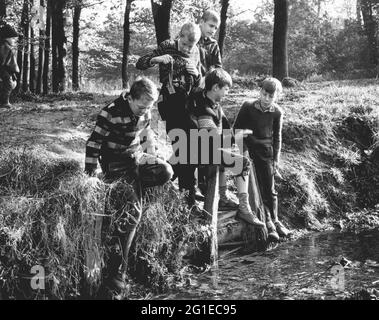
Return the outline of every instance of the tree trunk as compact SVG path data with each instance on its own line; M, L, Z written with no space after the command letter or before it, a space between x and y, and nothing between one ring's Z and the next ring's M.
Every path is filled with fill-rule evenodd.
M127 69L128 63L128 59L130 52L130 19L131 5L134 0L126 0L126 4L124 18L124 36L123 49L122 70L122 87L125 89L129 88L128 87L129 78Z
M221 0L221 10L220 21L219 37L218 42L221 56L223 56L223 49L224 43L226 36L226 28L227 22L226 24L227 17L227 13L229 5L229 0Z
M274 0L274 21L273 44L273 76L281 81L286 77L288 77L288 64L287 41L288 17L288 0Z
M35 42L34 35L34 30L31 26L30 31L30 68L29 73L30 71L29 80L29 86L30 92L35 93L36 76L35 69L35 49L34 40Z
M356 14L357 22L360 28L361 26L362 28L362 21L361 4L361 0L356 0Z
M152 10L156 34L156 37L158 45L165 40L170 39L170 14L172 6L172 0L161 0L161 5L153 0L151 0Z
M53 91L54 93L63 92L66 90L66 56L67 52L66 48L67 40L64 29L65 25L64 9L65 7L66 1L63 0L59 1L52 1L52 50L53 56L52 77Z
M6 0L0 0L0 25L1 25L6 16Z
M24 47L23 58L23 62L22 85L22 91L24 92L28 92L29 90L29 86L30 66L29 62L30 48L30 27L29 18L30 8L30 4L28 0L24 0L23 8L24 18L23 16L24 22L23 27Z
M82 7L82 0L78 0L80 1L77 1L74 9L73 20L73 32L72 55L72 89L77 92L80 88L79 87L79 47L80 25L80 19Z
M45 55L45 26L40 26L39 31L39 40L38 61L38 69L36 87L36 92L37 94L41 94L42 90L42 79L44 63ZM40 0L40 6L44 8L44 11L46 7L45 3L45 0Z
M361 0L361 7L363 20L364 28L368 41L369 46L370 54L369 60L375 67L378 66L378 50L377 29L377 25L373 11L373 2L369 0Z
M43 78L43 94L48 94L49 92L49 69L50 59L51 37L51 0L47 0L46 7L46 22L45 43L45 53L44 57Z
M15 89L16 92L20 92L22 88L22 84L24 65L24 59L23 61L25 49L26 38L24 34L23 34L19 36L18 50L17 55L17 63L19 67L20 71L17 81L17 85ZM23 5L23 9L22 9L20 26L24 33L25 28L25 24L27 23L28 18L27 7L26 2L28 1L25 0Z

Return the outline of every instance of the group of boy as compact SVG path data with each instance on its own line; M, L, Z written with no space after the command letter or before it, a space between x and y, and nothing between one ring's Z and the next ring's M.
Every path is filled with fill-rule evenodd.
M243 146L239 152L242 158L242 165L239 172L233 172L237 187L239 204L232 200L227 191L225 169L229 164L220 163L220 199L219 206L223 207L236 208L238 217L248 223L258 227L267 226L270 235L277 240L288 235L289 231L278 219L277 208L277 197L274 186L274 170L278 167L280 156L282 117L283 112L275 102L281 90L281 83L272 77L263 81L258 101L244 103L232 128L219 103L232 86L232 78L222 67L220 52L217 42L212 38L219 25L219 17L214 11L208 10L203 14L200 24L184 23L177 39L163 41L156 50L139 58L136 68L144 70L158 64L160 80L162 86L158 97L156 87L152 81L143 77L133 83L129 92L124 94L101 110L98 116L95 128L88 140L86 147L85 171L91 175L95 174L98 160L107 180L112 181L123 179L134 186L136 196L132 201L138 203L143 188L164 184L177 176L180 190L188 191L187 201L190 208L195 204L196 185L195 170L200 167L198 175L201 180L206 180L206 165L192 164L189 158L192 151L189 144L186 145L188 157L186 162L171 165L157 154L155 142L150 125L152 104L157 100L159 114L166 123L166 131L169 136L172 130L179 129L189 135L191 130L216 130L220 137L227 129L231 133L233 141L243 141ZM115 234L117 240L113 242L109 265L115 266L108 272L107 281L109 288L119 291L124 289L126 274L119 269L122 259L126 259L138 223L141 217L141 208L137 205L129 219L124 234ZM260 221L249 205L248 192L249 175L255 167L263 201L269 211L265 222ZM130 217L130 206L119 207L119 214ZM233 129L239 129L238 134L234 137ZM172 139L171 144L175 144L178 139Z

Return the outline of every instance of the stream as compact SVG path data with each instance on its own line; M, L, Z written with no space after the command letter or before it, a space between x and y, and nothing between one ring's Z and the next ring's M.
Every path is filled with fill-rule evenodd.
M356 299L360 297L356 293L363 289L379 289L379 230L359 234L341 233L333 231L309 234L296 240L283 242L269 251L245 255L236 253L220 252L218 268L199 274L192 273L184 285L166 294L153 297L153 299L210 299L214 300L235 299L323 299L327 300L344 299Z

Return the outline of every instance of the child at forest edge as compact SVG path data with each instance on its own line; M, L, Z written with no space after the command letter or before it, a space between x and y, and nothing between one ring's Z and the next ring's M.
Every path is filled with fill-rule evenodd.
M18 37L18 33L11 26L6 24L0 30L0 108L8 108L11 106L9 100L10 95L12 91L16 86L16 74L20 71L17 63L17 59L12 49L16 42Z
M144 70L151 67L156 64L159 64L159 68L160 80L162 84L158 105L158 109L163 121L166 121L166 132L168 133L173 129L182 129L189 137L189 130L195 128L196 125L189 115L188 108L189 95L193 88L198 86L201 78L200 71L200 59L198 47L196 45L200 38L201 34L199 26L192 22L188 22L183 25L180 31L178 40L165 40L153 52L139 58L136 65L137 69ZM195 166L190 164L189 158L186 164L177 164L173 165L175 175L178 176L180 190L185 190L189 192L187 202L190 207L195 204L195 178L194 176ZM177 141L171 141L173 145Z
M266 224L269 232L277 232L281 237L285 237L291 232L278 220L278 203L277 194L275 190L274 175L279 164L282 140L283 111L276 103L279 95L282 91L282 86L279 80L275 78L267 78L263 81L259 99L252 102L248 101L244 102L237 116L234 126L235 129L250 129L253 133L244 138L244 143L255 166L259 185L264 203L269 210L271 218Z

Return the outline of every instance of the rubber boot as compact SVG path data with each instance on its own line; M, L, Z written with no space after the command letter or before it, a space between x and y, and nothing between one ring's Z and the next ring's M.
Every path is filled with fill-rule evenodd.
M219 210L223 211L226 210L234 210L238 208L238 203L235 201L228 195L227 190L227 186L220 186L219 189L220 196L219 203Z
M274 223L276 231L280 237L286 237L292 232L288 229L279 221L278 216L278 201L277 197L274 197L273 202L272 219Z
M268 237L275 241L279 241L280 238L278 233L277 232L275 225L272 220L271 217L270 212L266 206L265 208L266 225L268 232Z
M122 250L121 245L117 243L113 245L110 249L109 258L107 266L107 277L105 280L105 286L112 294L113 298L118 299L122 299L126 294L127 289L126 274L121 271L120 269L122 262Z
M116 229L114 234L120 241L111 252L109 261L108 272L108 276L106 280L106 285L111 292L112 292L115 299L122 299L126 297L128 293L127 275L129 251L134 238L137 226L140 221L142 214L142 210L141 187L136 185L133 192L129 193L127 201L129 205L125 207L121 217L115 222Z

